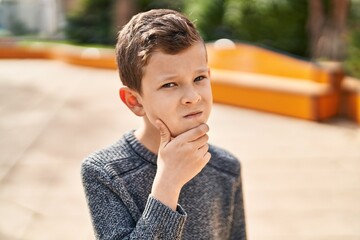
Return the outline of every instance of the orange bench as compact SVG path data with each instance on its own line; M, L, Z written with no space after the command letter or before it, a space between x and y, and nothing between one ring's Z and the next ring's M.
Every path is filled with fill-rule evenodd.
M31 58L35 59L39 58L46 59L57 59L73 64L92 67L113 69L117 69L115 57L114 49L108 48L102 48L84 47L65 44L40 43L22 44L18 44L14 43L6 44L0 42L0 58Z
M207 44L208 57L209 65L211 69L211 76L214 100L216 102L223 103L295 117L304 119L320 121L328 118L337 114L338 110L340 93L340 80L330 73L314 63L301 60L258 47L250 45L237 43L235 44L219 44L217 42Z
M219 47L216 43L209 43L207 46L214 98L216 102L223 103L265 111L312 120L323 120L336 114L338 110L340 93L342 90L342 96L343 113L360 123L360 89L358 83L349 85L347 80L341 83L341 77L335 75L313 63L304 61L271 51L245 44L233 44ZM115 55L113 49L81 47L63 44L40 43L24 44L8 41L0 41L0 58L36 58L59 59L74 64L94 67L116 69Z
M348 77L346 77L342 83L341 88L342 88L342 92L341 101L342 105L341 109L343 114L359 123L360 123L360 81L354 78Z

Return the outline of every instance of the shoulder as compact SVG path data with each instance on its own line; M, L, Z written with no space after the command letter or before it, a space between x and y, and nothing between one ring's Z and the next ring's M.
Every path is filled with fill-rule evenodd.
M211 158L208 164L212 167L224 173L229 175L233 175L234 177L238 177L240 174L241 169L240 161L232 154L226 150L223 149L219 147L213 145L209 145L209 151L211 154Z
M126 133L122 138L113 144L109 146L99 150L91 154L84 159L81 164L81 173L83 176L89 174L105 175L109 178L123 174L133 169L138 167L144 163L133 151L128 143L126 139Z

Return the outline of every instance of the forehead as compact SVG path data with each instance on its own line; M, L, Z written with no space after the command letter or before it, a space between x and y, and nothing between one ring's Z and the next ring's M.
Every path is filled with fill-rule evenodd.
M150 58L148 64L144 67L144 71L143 78L157 78L167 74L170 75L180 75L185 74L192 71L196 71L200 68L207 68L207 60L206 49L203 43L197 43L184 50L179 53L175 54L168 54L161 51L155 51Z

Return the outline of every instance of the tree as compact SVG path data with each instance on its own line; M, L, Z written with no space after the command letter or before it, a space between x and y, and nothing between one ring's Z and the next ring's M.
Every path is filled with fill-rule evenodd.
M311 56L314 58L325 58L329 60L343 60L345 56L345 37L346 23L349 7L349 0L309 0L309 14L308 25L310 36L310 46Z
M203 37L207 41L212 41L221 38L228 38L240 41L249 42L283 51L300 56L305 56L308 54L307 50L307 34L305 26L307 19L307 1L303 0L227 0L200 0L196 1L188 0L184 0L184 11L194 21Z
M113 17L115 0L82 0L82 5L81 3L80 8L70 14L67 18L67 25L65 31L68 39L74 42L79 43L113 44L115 43L116 35L113 25Z

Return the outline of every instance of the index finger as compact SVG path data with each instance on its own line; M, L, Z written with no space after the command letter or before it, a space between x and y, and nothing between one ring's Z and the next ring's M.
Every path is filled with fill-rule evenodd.
M178 137L174 138L184 142L191 142L196 140L206 134L209 130L209 128L207 124L203 123L198 126L191 129L177 136Z

